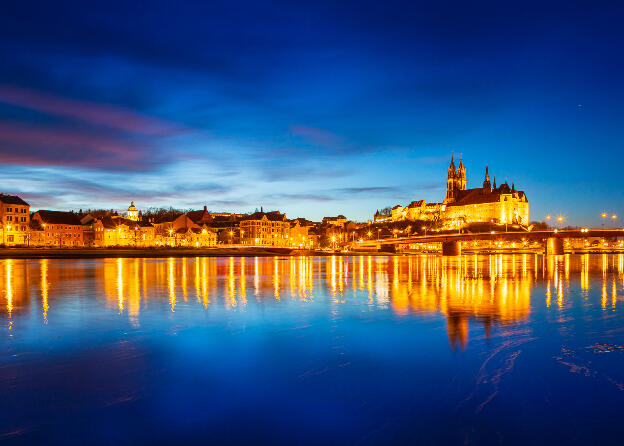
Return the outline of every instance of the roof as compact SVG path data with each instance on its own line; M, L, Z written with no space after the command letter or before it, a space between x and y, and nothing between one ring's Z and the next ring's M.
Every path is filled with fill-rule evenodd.
M504 194L512 194L511 190L507 184L503 184L499 188L489 191L488 189L478 188L469 189L458 191L458 195L459 195L455 201L447 204L447 206L458 206L474 204L491 203L500 201L500 196ZM526 199L526 196L523 191L515 191L520 199Z
M294 224L299 223L300 226L311 226L315 225L315 222L308 220L302 217L297 218L293 219L290 222Z
M42 222L48 224L57 224L74 225L81 226L81 222L77 214L72 212L58 211L44 210L40 210L35 213L39 215Z
M107 216L100 219L104 228L110 229L114 229L122 225L126 225L130 229L136 229L140 227L150 227L154 226L151 223L144 221L139 222L121 217L115 217Z
M260 220L265 217L270 221L286 221L286 216L278 211L273 211L271 212L256 212L252 214L245 216L241 219L242 221L247 220Z
M197 223L210 221L211 219L210 213L207 212L207 210L199 210L195 211L190 211L185 214L194 222Z
M184 213L177 211L171 211L173 212L169 213L155 217L154 219L154 223L159 224L166 223L170 223L174 221L182 215L184 215Z
M426 204L424 200L413 200L408 206L408 208L411 208L420 207Z
M2 202L6 204L21 205L29 206L29 204L19 197L17 196L0 193L0 202Z

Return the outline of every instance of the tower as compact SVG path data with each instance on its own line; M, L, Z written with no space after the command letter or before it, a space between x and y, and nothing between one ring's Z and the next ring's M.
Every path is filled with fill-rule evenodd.
M138 221L139 219L139 213L133 202L131 202L131 204L128 209L126 215L127 220Z
M453 155L448 169L447 184L446 200L454 200L455 196L455 192L456 178L457 172L454 163Z
M460 162L457 170L456 179L456 185L458 190L466 190L466 182L467 184L466 175L466 171L464 166L463 165L463 161L461 157L460 158Z
M489 191L491 190L491 185L489 175L488 166L486 166L485 174L485 178L483 184L483 189Z

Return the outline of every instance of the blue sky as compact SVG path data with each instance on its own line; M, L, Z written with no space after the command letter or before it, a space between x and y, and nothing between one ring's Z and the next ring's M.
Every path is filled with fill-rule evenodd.
M379 208L418 199L440 201L444 196L446 170L451 154L463 154L470 188L481 185L486 163L499 183L507 179L528 194L533 220L542 220L546 214L564 215L570 224L599 224L601 211L624 215L621 160L624 117L623 7L610 2L260 2L60 2L6 4L0 20L0 148L2 192L22 194L35 209L125 208L131 199L140 207L167 206L248 212L261 206L312 219L342 213L355 220L366 220Z

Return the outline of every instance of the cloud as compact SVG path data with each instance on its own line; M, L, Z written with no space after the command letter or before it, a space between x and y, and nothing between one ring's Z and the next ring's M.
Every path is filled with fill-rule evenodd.
M11 85L0 84L0 102L49 114L73 119L93 125L103 126L131 133L159 136L168 136L180 134L184 131L181 125L168 121L146 116L120 107L84 101L69 99Z
M313 127L295 125L290 127L289 130L292 135L302 137L315 145L322 146L332 146L342 142L342 139L336 135L324 129Z
M107 167L112 167L124 170L144 170L155 162L158 157L145 142L138 141L112 135L108 136L87 131L60 127L54 128L48 128L4 122L0 122L0 141L5 142L0 147L0 161L7 164L48 166L53 165L94 167L98 168Z
M385 194L399 192L399 189L395 187L380 186L378 187L353 187L338 189L336 190L347 195L352 194Z

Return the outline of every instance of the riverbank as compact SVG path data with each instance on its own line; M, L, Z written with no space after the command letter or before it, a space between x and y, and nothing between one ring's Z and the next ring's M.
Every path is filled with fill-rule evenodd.
M0 248L0 259L79 259L102 258L156 258L179 257L260 257L310 255L309 251L297 249L273 247L243 247L239 248L225 247L203 248L165 248Z

